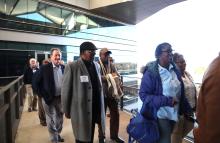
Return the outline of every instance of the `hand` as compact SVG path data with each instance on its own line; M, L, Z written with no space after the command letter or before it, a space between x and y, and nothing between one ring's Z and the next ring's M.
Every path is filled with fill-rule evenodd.
M65 117L69 119L72 117L70 115L65 113Z
M107 80L106 76L101 76L102 81L107 81Z
M178 102L177 98L175 97L173 97L172 104L172 106L175 106Z
M111 73L113 77L118 76L117 73L113 72L115 73Z

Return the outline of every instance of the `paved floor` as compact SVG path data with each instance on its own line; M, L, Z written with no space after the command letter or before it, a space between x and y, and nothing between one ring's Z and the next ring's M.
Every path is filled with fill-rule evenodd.
M25 107L21 117L21 119L16 137L15 143L50 143L49 139L49 135L47 129L47 127L44 127L39 124L38 114L37 113L39 112L27 112L27 102L25 102ZM119 136L123 138L124 139L126 143L128 142L128 135L126 131L126 127L130 119L130 115L128 113L120 111L120 123ZM65 143L75 143L74 138L72 130L72 128L70 120L65 118L64 121L64 125L63 130L61 134L61 136L65 139ZM109 133L109 117L107 117L106 124L106 134L107 140L106 138L107 143L112 143L114 142L110 140ZM97 126L96 129L94 139L94 143L98 143L98 139ZM183 140L183 143L190 143L186 141L184 142Z
M44 127L39 124L38 114L37 113L39 112L27 112L27 108L26 103L22 114L21 119L16 137L15 143L50 143L49 138L49 133L48 135L47 127ZM126 132L126 127L130 119L130 115L128 113L120 111L120 123L119 136L123 138L127 143L128 137L128 136ZM64 125L63 130L61 134L61 136L65 139L65 143L75 143L74 138L72 130L71 122L70 120L65 118L64 121ZM107 117L106 124L106 132L107 140L106 138L107 143L111 143L112 142L109 138L109 117ZM98 143L98 137L97 130L95 131L94 142L97 143Z

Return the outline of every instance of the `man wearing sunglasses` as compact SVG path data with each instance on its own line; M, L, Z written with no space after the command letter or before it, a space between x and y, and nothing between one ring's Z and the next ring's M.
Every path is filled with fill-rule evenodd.
M100 68L98 63L94 62L95 53L97 49L93 43L89 42L85 42L80 45L80 57L78 60L71 63L66 66L64 74L62 92L62 100L64 113L67 118L71 118L73 132L75 137L75 143L92 143L94 136L95 124L98 124L103 132L105 131L105 118L104 103L104 99L102 89L101 77L100 72ZM99 142L104 142L103 140Z

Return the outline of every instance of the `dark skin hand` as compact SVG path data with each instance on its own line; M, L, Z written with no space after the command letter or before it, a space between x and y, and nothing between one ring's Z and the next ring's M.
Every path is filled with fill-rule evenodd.
M71 118L71 116L67 114L65 114L65 117L69 119Z
M172 101L172 106L175 106L178 102L174 97Z

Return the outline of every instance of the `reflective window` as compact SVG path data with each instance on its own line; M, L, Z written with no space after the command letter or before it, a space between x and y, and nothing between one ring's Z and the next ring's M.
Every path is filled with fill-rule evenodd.
M28 60L31 58L35 58L41 63L45 58L43 57L49 57L50 51L50 49L56 47L61 49L62 53L62 59L66 61L66 54L67 56L66 50L66 46L52 45L43 44L29 43L10 42L6 42L0 41L0 77L9 76L16 76L21 75L24 73L24 69L26 68L28 64Z
M20 15L16 17L23 18L24 18L32 20L42 22L51 23L53 22L48 19L44 19L46 18L41 15L37 13L32 13L30 14L25 15L27 14L23 15Z
M108 20L104 20L100 18L86 14L77 12L73 10L69 10L62 8L62 6L58 7L52 6L36 0L0 0L0 5L1 23L8 23L0 25L2 27L15 29L22 30L32 31L45 33L63 35L68 35L68 34L87 29L103 27L122 26L121 24L115 23Z
M48 4L44 2L40 2L37 0L0 0L0 27L14 30L20 30L32 32L37 32L55 35L68 37L72 42L70 45L62 46L62 55L65 62L76 60L79 56L79 46L82 42L87 41L92 41L96 45L98 49L96 55L96 60L98 60L99 54L99 50L104 47L109 48L112 52L112 56L118 69L121 74L128 74L135 73L137 68L136 51L137 44L135 38L136 38L134 33L135 29L131 26L125 26L121 24L102 18L96 16L88 13L76 11L75 9L65 8L60 5L53 6ZM6 42L5 46L0 47L1 56L6 57L6 56L10 57L10 52L8 51L2 52L2 49L9 49L12 51L16 51L15 57L21 59L25 61L30 54L30 53L34 53L34 57L39 57L39 59L43 59L45 52L49 52L51 46L43 43L41 44L28 43ZM13 73L10 73L10 64L7 60L5 64L0 65L3 70L4 74L9 75L13 75ZM26 58L23 57L19 54L23 54ZM1 60L5 60L8 58L4 58ZM8 61L12 61L9 58ZM0 46L2 44L0 41ZM36 52L38 53L36 56Z

